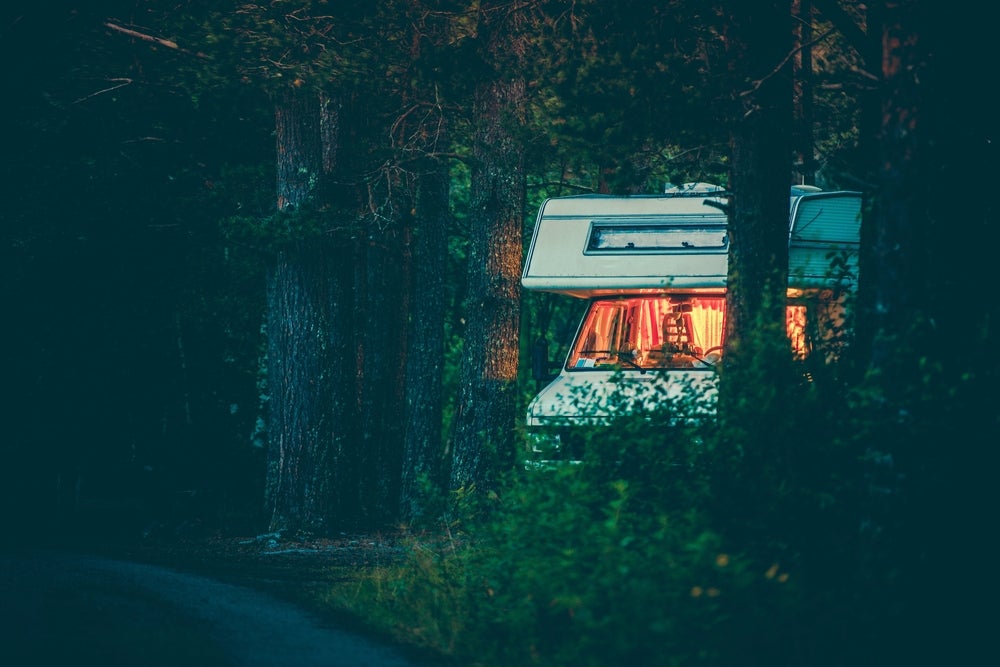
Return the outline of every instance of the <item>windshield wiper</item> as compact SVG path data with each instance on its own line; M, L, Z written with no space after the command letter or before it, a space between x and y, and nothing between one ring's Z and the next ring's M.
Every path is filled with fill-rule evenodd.
M640 371L640 374L645 374L647 369L634 361L626 355L619 355L618 357L619 361L624 363Z
M705 352L703 356L688 352L692 357L706 365L713 367L717 366L721 360L721 356L717 356L715 360L708 359L707 357L714 352L722 352L722 346L719 346L710 348Z

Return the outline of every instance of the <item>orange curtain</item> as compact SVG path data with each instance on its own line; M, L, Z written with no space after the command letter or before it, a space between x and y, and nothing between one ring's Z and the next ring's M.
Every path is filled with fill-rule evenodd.
M725 304L725 298L696 298L691 300L691 320L694 328L693 337L694 344L704 352L712 348L720 347L722 344L724 328Z
M786 332L791 344L793 354L798 358L804 358L808 353L806 334L806 307L803 305L790 305L786 307Z

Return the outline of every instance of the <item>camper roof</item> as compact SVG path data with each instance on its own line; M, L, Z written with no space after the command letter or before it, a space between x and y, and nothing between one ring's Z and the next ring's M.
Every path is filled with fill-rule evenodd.
M727 249L726 216L721 208L726 200L715 195L686 195L679 196L663 195L630 197L587 195L547 199L540 207L521 282L526 288L559 292L583 297L612 292L677 288L723 288L725 283Z
M727 234L726 199L724 189L701 182L670 187L664 195L631 196L585 195L550 198L539 209L522 276L523 287L583 297L625 292L679 290L722 290L726 284L729 239ZM856 257L860 212L860 194L855 192L823 192L807 187L792 189L790 204L790 269L797 287L821 286L829 281L830 252L843 250Z

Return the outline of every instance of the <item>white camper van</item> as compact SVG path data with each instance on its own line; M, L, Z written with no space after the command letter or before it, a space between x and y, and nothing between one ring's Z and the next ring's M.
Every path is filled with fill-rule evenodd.
M669 189L662 195L624 197L591 195L550 198L540 206L522 276L525 289L552 292L584 300L589 304L559 372L530 403L526 416L529 429L607 422L629 406L644 410L665 404L672 398L696 392L712 400L716 385L715 365L722 361L729 238L727 233L726 194L720 187L698 182ZM830 323L843 315L843 288L852 289L857 270L861 205L860 192L825 192L813 187L793 187L790 200L787 329L794 353L805 357ZM534 359L536 381L551 362Z

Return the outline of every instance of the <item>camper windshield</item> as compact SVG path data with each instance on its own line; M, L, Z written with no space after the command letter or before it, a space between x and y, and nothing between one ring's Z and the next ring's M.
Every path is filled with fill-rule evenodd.
M724 340L725 301L724 295L686 294L598 298L591 302L567 363L567 371L623 369L643 371L655 369L710 369L721 360ZM804 359L818 347L828 359L836 357L845 341L846 325L844 295L830 290L815 290L808 294L798 290L789 290L789 302L786 307L786 331L794 358Z
M602 369L621 367L635 369L709 369L721 359L725 306L725 296L701 296L673 294L668 295L597 299L591 303L568 361L567 370Z

